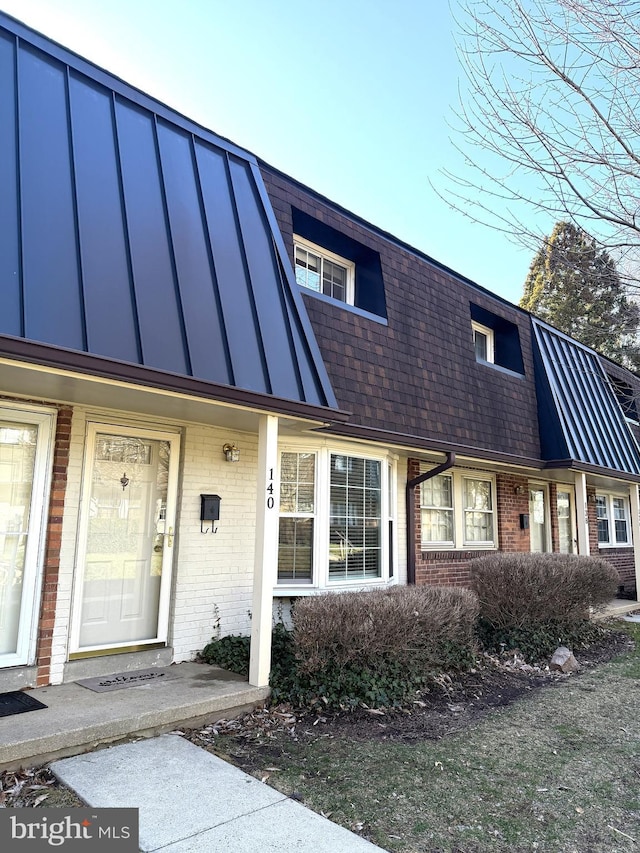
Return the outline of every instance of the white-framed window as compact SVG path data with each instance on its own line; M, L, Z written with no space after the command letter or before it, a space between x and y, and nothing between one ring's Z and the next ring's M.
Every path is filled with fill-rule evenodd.
M304 587L319 588L337 588L385 583L393 577L394 548L393 535L395 471L395 462L384 455L365 455L359 448L323 446L314 450L294 446L281 449L280 458L279 547L278 552L278 588L287 587L302 591Z
M304 583L311 584L313 580L313 562L316 503L316 454L308 452L282 452L280 463L280 509L278 563L278 581L284 583Z
M597 494L596 496L596 508L598 543L600 547L626 546L631 544L630 519L628 498L610 494Z
M321 247L294 235L294 260L296 280L298 284L313 291L351 305L354 305L355 285L355 264Z
M490 475L478 472L451 471L424 481L421 485L421 541L423 549L497 548L495 513L495 479Z
M476 360L485 362L494 363L494 330L472 320L472 331Z

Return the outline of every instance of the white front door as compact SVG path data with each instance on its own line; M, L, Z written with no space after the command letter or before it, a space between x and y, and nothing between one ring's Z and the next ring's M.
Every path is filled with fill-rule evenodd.
M0 667L25 665L34 662L35 650L37 610L50 473L54 415L50 412L38 412L23 408L0 408Z
M169 600L174 537L179 443L179 435L106 424L90 424L88 432L74 601L71 653L80 654L99 650L116 649L167 641Z

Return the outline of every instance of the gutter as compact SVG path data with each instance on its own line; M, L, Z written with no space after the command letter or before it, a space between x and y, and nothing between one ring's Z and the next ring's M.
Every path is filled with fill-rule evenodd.
M422 483L446 471L455 465L456 457L455 451L448 451L446 461L432 469L407 482L405 495L407 527L407 584L415 585L416 562L415 557L415 488Z
M350 413L327 404L313 403L278 397L274 395L223 384L116 359L6 335L0 335L0 358L43 367L134 385L138 385L161 391L179 393L212 401L288 416L309 418L323 423L348 420Z

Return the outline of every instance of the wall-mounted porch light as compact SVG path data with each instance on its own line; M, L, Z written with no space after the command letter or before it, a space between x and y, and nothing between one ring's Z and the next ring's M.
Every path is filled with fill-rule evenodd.
M240 457L239 454L239 449L235 445L230 443L226 443L223 447L223 451L227 462L238 462Z

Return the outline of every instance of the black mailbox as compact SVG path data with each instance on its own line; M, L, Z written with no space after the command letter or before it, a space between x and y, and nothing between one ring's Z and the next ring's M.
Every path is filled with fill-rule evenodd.
M219 495L215 494L201 494L201 521L215 521L220 519L220 503L221 499Z

